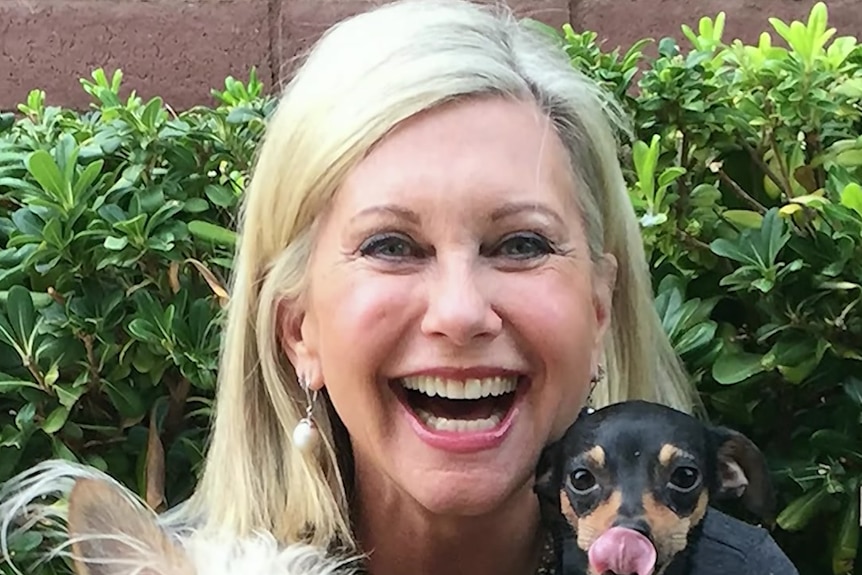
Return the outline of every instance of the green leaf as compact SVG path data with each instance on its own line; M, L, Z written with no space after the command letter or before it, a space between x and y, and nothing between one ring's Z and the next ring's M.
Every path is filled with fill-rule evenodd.
M823 340L785 332L779 339L771 351L774 357L775 366L788 381L795 384L801 384L818 366L827 348L827 344Z
M754 266L759 266L760 262L754 257L744 247L739 245L745 240L741 238L736 243L719 237L717 240L713 240L709 247L715 255L723 257L737 262Z
M862 149L852 149L841 152L836 156L835 161L840 165L845 167L854 168L862 166Z
M52 452L55 458L57 458L73 462L78 462L78 459L75 455L66 445L63 441L56 436L51 437Z
M16 379L11 376L4 374L0 374L0 394L5 394L14 392L24 388L40 390L42 389L34 382Z
M90 163L82 172L78 177L73 188L73 194L75 198L80 198L83 194L95 181L100 174L104 164L104 160L97 160Z
M21 286L14 286L9 289L6 305L7 315L18 342L25 346L25 351L31 351L26 346L31 340L35 329L36 319L36 311L29 290Z
M130 236L137 238L143 235L147 218L147 214L141 214L123 221L118 222L114 224L114 228Z
M862 187L860 184L853 182L844 187L840 196L840 201L842 205L855 211L860 216L862 216Z
M49 219L42 231L43 238L46 244L55 248L62 248L65 244L63 236L62 223L58 217Z
M12 221L19 231L24 234L39 237L42 235L42 230L44 226L44 221L40 218L30 209L25 207L14 212L11 217Z
M144 342L158 345L161 340L161 333L156 325L145 319L139 318L135 318L128 324L128 330L131 335L137 339Z
M632 148L632 156L640 187L641 192L648 203L652 208L655 194L655 172L658 160L660 140L660 136L654 134L649 145L640 140L636 141Z
M804 529L815 516L824 510L827 501L830 495L826 488L822 486L810 490L795 499L782 510L777 517L776 522L778 526L787 531L798 531Z
M852 457L862 463L862 446L857 445L855 441L849 437L844 433L831 429L820 429L811 434L809 441L811 446L816 448L827 454Z
M13 328L4 314L0 313L0 342L4 342L16 351L22 359L25 354L25 351L22 346L22 343L18 341Z
M37 181L44 190L49 192L55 200L65 202L67 184L61 172L59 167L49 153L44 150L37 150L30 155L26 161L26 165L29 172Z
M225 186L207 185L205 188L205 193L210 202L219 207L228 208L233 206L237 199L233 192Z
M124 249L128 244L129 240L127 236L119 237L111 236L107 236L104 241L103 244L106 249L113 251L120 251Z
M174 200L172 200L167 202L156 211L147 223L145 229L145 234L148 236L154 232L156 228L167 222L170 218L182 210L183 204Z
M720 354L713 365L712 372L712 376L718 383L726 385L738 383L766 370L762 363L762 356L750 353L738 351L726 351Z
M135 420L141 417L145 414L147 409L140 395L125 381L104 381L105 390L114 406L125 420Z
M658 178L658 183L661 188L667 186L677 179L682 175L686 173L686 169L677 165L664 169Z
M833 89L833 93L852 99L862 99L862 78L847 78L844 82L839 84L836 88Z
M858 406L862 409L862 379L852 376L848 376L846 380L841 385L842 388L847 396Z
M210 206L206 199L202 198L191 198L186 201L183 207L184 211L191 213L200 213L204 212L209 209Z
M758 250L766 265L770 266L775 262L779 252L789 239L789 233L785 233L784 223L779 214L778 209L774 208L768 211L763 220L759 244L760 250Z
M64 425L69 415L69 409L66 407L61 405L54 409L45 419L41 426L42 430L47 434L52 435L61 429Z
M31 427L36 414L36 405L32 403L26 403L20 410L16 416L15 421L17 428L23 431Z
M236 233L221 226L207 222L198 220L195 220L188 223L188 229L191 234L199 239L223 246L234 246L236 242Z
M710 247L712 252L719 256L724 257L742 263L753 265L758 265L759 262L735 243L729 240L722 238L711 241Z
M722 216L729 221L742 227L756 229L761 227L763 219L763 216L758 212L747 210L731 210L733 209L722 212Z
M69 409L73 407L84 393L86 390L86 385L77 385L73 383L59 383L54 386L54 390L61 405Z
M41 533L37 531L25 531L15 531L10 538L9 545L10 556L14 557L28 554L36 550L42 543L44 539Z
M772 290L775 285L774 281L768 278L759 278L751 282L751 286L760 291L764 293L767 293Z
M55 156L58 167L63 175L64 187L64 197L71 200L67 193L71 191L71 184L75 174L77 164L79 148L74 137L70 132L66 131L59 136L55 146Z
M715 322L706 322L697 325L684 333L684 335L677 340L674 345L676 352L682 356L704 346L711 342L714 337L718 327Z
M859 548L860 526L860 497L859 480L853 482L848 491L848 502L844 505L832 553L833 575L849 575L854 572L854 567Z
M152 130L156 127L156 123L162 111L162 99L158 97L153 97L147 104L142 113L141 120L143 124L147 129Z
M139 164L131 164L123 172L121 176L108 191L108 194L118 191L127 189L135 185L138 181L146 166Z

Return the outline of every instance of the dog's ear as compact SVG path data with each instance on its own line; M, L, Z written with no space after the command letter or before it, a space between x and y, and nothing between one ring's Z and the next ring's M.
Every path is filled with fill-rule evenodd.
M774 522L776 501L774 489L765 457L758 447L746 436L734 430L723 427L712 427L711 433L715 441L716 451L716 482L718 491L717 495L721 498L739 498L748 510L756 515L763 521L770 524Z
M69 498L68 530L72 545L72 553L75 572L80 575L194 575L195 571L190 561L168 538L157 524L153 515L141 506L136 505L115 487L105 482L92 479L82 479L75 483Z

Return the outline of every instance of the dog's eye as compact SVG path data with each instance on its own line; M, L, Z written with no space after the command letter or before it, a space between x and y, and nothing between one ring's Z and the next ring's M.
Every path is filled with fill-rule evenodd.
M672 474L670 478L671 487L675 488L678 490L687 491L693 488L697 484L699 477L699 472L696 468L683 466L676 469Z
M577 492L588 492L596 486L596 480L593 474L586 469L580 468L582 469L577 469L571 473L569 479L572 489Z

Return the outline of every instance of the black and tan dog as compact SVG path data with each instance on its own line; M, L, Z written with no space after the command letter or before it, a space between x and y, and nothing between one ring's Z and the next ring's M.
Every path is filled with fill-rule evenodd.
M545 450L539 464L535 489L542 504L544 519L555 533L559 562L563 537L574 537L577 556L565 562L576 566L560 573L584 575L674 575L686 573L687 552L700 534L701 522L711 502L726 498L739 498L748 509L768 523L773 520L774 496L765 460L759 449L745 436L730 429L708 425L682 412L654 403L631 401L616 404L594 411L585 410L563 437Z

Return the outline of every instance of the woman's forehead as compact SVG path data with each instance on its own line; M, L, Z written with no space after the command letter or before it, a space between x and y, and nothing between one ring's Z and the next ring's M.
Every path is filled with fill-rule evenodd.
M463 101L410 119L381 141L348 176L339 193L343 209L352 214L375 209L384 204L402 205L407 203L443 206L453 203L475 202L547 204L551 209L564 210L572 191L572 180L566 151L546 117L529 103L497 99Z

